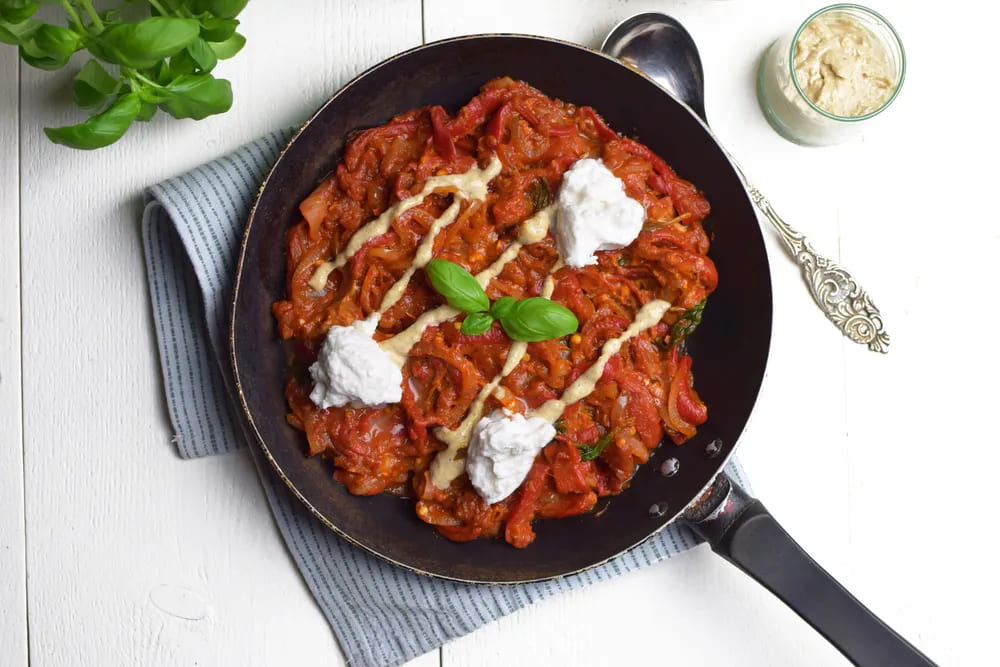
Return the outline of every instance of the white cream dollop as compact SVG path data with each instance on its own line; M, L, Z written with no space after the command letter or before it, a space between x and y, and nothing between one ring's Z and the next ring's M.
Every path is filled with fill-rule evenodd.
M466 459L466 471L473 486L482 498L490 505L505 499L518 488L527 476L538 453L554 438L556 431L549 421L536 417L526 418L522 415L495 411L480 420L474 428Z
M558 210L554 232L558 247L565 263L570 266L579 267L597 263L594 252L621 248L630 244L640 232L645 219L645 211L642 205L625 194L624 184L598 159L586 158L577 161L564 175L558 198Z
M310 366L309 370L315 384L309 398L320 408L340 407L349 403L355 407L379 405L401 401L402 376L400 368L394 363L388 353L381 349L372 337L377 326L377 314L365 320L359 320L347 327L335 326L331 327L323 344L316 362Z

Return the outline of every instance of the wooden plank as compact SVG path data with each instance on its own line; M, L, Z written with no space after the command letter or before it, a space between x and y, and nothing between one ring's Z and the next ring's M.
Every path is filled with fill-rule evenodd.
M119 144L96 152L76 152L47 143L40 128L79 119L64 97L69 74L26 69L23 82L24 210L25 359L24 374L26 462L32 663L39 665L223 665L344 664L335 640L284 549L246 452L185 462L176 457L163 401L139 233L142 187L228 151L267 131L299 122L349 77L388 55L421 42L419 0L372 3L359 0L312 4L289 15L284 3L251 2L241 19L248 42L243 52L217 69L232 78L236 101L231 112L196 123L162 118L133 129ZM417 663L438 664L437 651Z
M19 57L15 47L1 45L0 50L0 435L0 506L3 510L0 514L0 648L0 661L14 665L27 664L27 631L23 473L22 448L20 273L20 186L18 169L19 141L18 77Z
M849 417L845 450L850 459L851 493L849 499L852 584L880 615L921 646L938 664L987 664L995 653L990 606L1000 593L995 554L995 491L990 478L1000 465L993 416L997 413L995 379L1000 368L1000 304L995 295L997 258L1000 254L1000 216L996 215L996 155L1000 134L993 111L1000 98L995 90L982 87L974 70L950 66L932 35L962 34L963 61L974 62L989 58L995 39L989 26L1000 20L1000 8L993 3L958 6L943 14L903 10L901 1L884 8L905 42L910 72L898 99L857 146L854 176L842 199L851 198L851 208L842 205L843 259L863 276L884 314L892 351L885 358L852 349L846 358ZM962 107L942 116L942 95L965 97ZM962 20L962 14L975 8L975 21Z

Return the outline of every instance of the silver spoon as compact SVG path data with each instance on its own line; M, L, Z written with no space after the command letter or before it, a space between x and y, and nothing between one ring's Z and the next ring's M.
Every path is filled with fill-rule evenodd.
M804 236L782 220L762 193L751 184L745 173L730 155L730 160L742 179L751 199L777 231L788 251L801 267L804 279L814 300L831 321L852 341L867 345L870 350L887 353L890 337L884 330L880 313L866 292L846 269L816 252ZM623 21L613 28L601 47L602 51L641 71L685 104L707 124L704 106L704 75L699 53L691 36L677 20L664 14L652 12L635 15Z

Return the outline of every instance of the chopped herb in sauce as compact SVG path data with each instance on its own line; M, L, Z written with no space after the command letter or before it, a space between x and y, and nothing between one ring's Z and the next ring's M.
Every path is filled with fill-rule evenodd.
M548 206L552 203L552 194L549 188L547 181L542 178L538 178L532 184L527 191L529 197L536 212Z
M611 433L610 432L592 444L576 444L580 452L580 457L582 461L590 461L599 457L604 450L613 439Z
M670 329L671 347L675 347L680 344L690 335L691 335L702 321L703 312L706 304L706 300L702 300L681 315L680 319Z

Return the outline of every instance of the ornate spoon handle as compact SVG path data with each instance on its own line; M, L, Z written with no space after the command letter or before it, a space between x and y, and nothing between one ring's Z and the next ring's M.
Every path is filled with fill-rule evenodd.
M866 292L847 270L815 251L804 235L787 224L775 211L766 197L747 178L742 169L733 162L744 182L753 202L774 226L789 252L802 268L803 277L815 302L833 323L849 338L854 342L867 345L870 350L884 353L888 353L889 335L884 330L880 312Z

